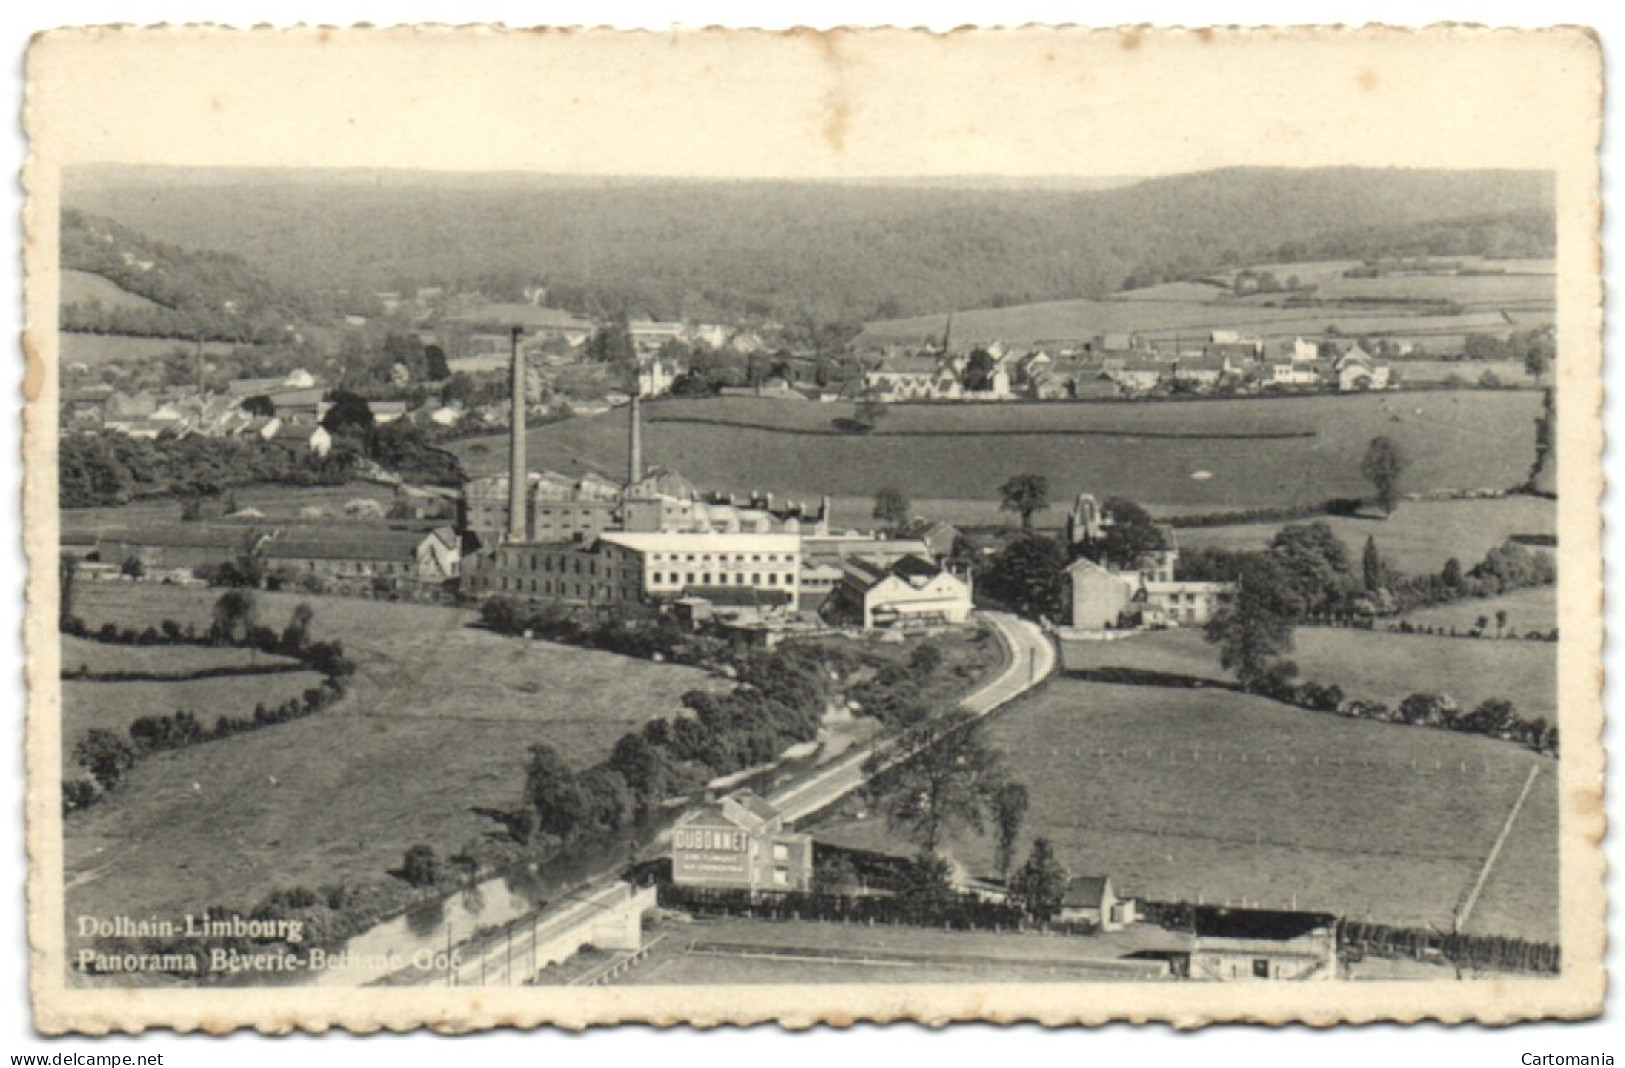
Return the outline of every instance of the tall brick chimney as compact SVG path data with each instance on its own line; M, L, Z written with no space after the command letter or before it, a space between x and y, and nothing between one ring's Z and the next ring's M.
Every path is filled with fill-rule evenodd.
M526 448L526 379L524 362L519 343L523 328L516 326L510 328L511 338L511 387L512 395L508 516L508 541L523 542L527 535L527 503L528 478Z
M635 377L630 408L630 430L628 488L639 482L643 475L641 430L640 389Z

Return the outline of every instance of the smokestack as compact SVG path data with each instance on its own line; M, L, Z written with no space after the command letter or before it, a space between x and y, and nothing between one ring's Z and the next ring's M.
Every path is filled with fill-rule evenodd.
M640 481L643 473L642 458L640 392L639 383L635 381L632 391L630 414L629 476L628 483L629 487Z
M512 403L510 437L510 450L508 540L512 542L524 542L527 532L527 501L528 479L526 449L526 395L525 369L519 342L523 328L515 326L511 328L511 381Z

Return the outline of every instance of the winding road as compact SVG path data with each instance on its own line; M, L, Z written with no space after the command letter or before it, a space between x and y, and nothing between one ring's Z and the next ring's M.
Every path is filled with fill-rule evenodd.
M1001 672L963 700L960 707L981 716L985 715L1028 691L1052 673L1056 666L1056 651L1053 643L1036 624L1007 613L986 612L977 614L1000 636L1010 654L1010 661ZM782 812L788 824L824 809L864 783L863 767L870 753L865 749L837 760L808 779L770 795L767 800Z

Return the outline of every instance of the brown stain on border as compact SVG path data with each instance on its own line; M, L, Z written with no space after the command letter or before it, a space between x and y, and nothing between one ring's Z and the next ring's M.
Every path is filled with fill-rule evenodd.
M26 401L32 403L38 400L43 386L45 374L45 364L31 336L25 333L21 339L26 361L26 368L22 383L22 391Z

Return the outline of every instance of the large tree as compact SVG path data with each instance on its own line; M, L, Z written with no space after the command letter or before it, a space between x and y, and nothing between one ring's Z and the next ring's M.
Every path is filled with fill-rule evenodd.
M1019 782L1006 782L995 791L992 800L993 816L997 831L996 854L996 865L1001 876L1008 877L1014 858L1014 852L1021 828L1030 805L1030 799L1027 787Z
M1233 597L1212 618L1205 628L1206 640L1220 647L1222 667L1233 672L1244 689L1256 690L1271 680L1290 676L1296 669L1280 658L1293 648L1294 601L1285 591L1287 582L1279 566L1268 553L1250 559L1243 565Z
M999 363L986 348L978 347L971 352L963 375L963 386L968 391L986 392L992 388L992 377Z
M1057 618L1062 611L1064 598L1063 579L1068 561L1066 552L1056 540L1042 535L1029 533L1014 538L1002 548L990 563L983 580L986 591L1019 614L1035 619L1041 617Z
M1048 921L1059 909L1071 876L1057 858L1050 840L1043 837L1035 838L1029 857L1013 877L1010 884L1011 895L1035 921Z
M257 621L257 600L251 591L244 589L232 589L222 594L216 601L213 608L214 633L219 641L232 642L244 638Z
M888 486L880 489L875 494L872 518L894 531L906 526L910 519L911 503L902 490L895 487Z
M1267 553L1276 569L1280 595L1290 603L1290 614L1296 618L1314 615L1326 615L1338 612L1360 583L1354 574L1348 550L1327 522L1318 520L1310 523L1284 526L1272 539Z
M1105 521L1101 538L1094 557L1122 569L1134 569L1141 554L1166 548L1167 536L1164 528L1156 524L1149 513L1134 501L1119 497L1106 499L1102 507L1102 516Z
M1019 513L1023 530L1031 530L1033 514L1050 508L1048 481L1043 475L1028 473L1014 476L1005 482L999 489L1001 500L1001 510Z
M1373 536L1368 536L1362 555L1362 576L1365 588L1369 592L1374 592L1386 586L1385 566Z
M370 442L375 422L374 416L366 399L353 392L345 390L333 390L328 399L331 405L321 420L321 425L333 436L348 435L362 442L364 448L370 448Z
M575 772L551 745L535 744L529 748L530 758L526 770L525 801L536 813L540 829L561 838L568 837L581 823L587 812L587 804Z
M865 430L873 430L889 413L889 406L880 397L877 391L866 388L860 396L854 412L854 422Z
M982 833L995 796L1006 780L998 751L988 741L982 719L967 711L956 711L928 719L905 733L896 744L901 757L888 767L886 752L873 756L865 771L874 777L870 786L891 828L902 831L927 852L935 852L947 836L962 828Z
M1361 471L1365 478L1372 483L1377 495L1377 502L1386 514L1392 514L1398 502L1400 483L1409 463L1404 451L1398 442L1386 436L1379 436L1371 440L1361 465Z

